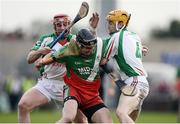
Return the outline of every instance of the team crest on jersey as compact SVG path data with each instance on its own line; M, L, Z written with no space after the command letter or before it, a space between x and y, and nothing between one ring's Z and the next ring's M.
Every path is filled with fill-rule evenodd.
M42 45L41 44L41 41L37 41L36 44L38 46Z

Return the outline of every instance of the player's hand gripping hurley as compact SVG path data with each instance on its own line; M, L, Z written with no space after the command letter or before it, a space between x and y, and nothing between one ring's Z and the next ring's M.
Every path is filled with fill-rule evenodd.
M54 40L50 47L51 49L59 40L63 39L64 36L70 29L74 24L83 18L87 16L89 10L89 6L87 2L83 2L81 5L80 9L79 10L79 11L74 19L68 27L57 37L58 38Z

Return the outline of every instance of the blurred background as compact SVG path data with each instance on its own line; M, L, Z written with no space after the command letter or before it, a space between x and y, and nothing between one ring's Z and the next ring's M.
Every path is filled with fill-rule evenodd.
M53 16L59 13L64 13L70 15L72 19L76 16L80 6L83 1L87 1L90 7L90 11L87 17L76 24L72 29L72 33L76 33L81 28L88 26L88 21L93 12L98 12L100 16L100 22L97 29L97 35L103 38L108 37L107 24L105 19L108 12L115 9L124 9L131 13L131 19L128 28L130 30L137 33L142 38L143 42L149 49L148 55L143 58L144 66L148 73L148 79L150 86L150 92L144 103L142 112L138 122L148 123L155 122L163 123L180 122L180 110L178 111L180 104L180 34L180 0L0 0L0 123L5 122L17 122L17 104L20 98L25 91L34 85L35 85L39 74L33 65L28 65L26 59L27 54L32 46L38 39L40 35L53 32L53 27L52 22ZM118 89L112 89L112 85L110 79L104 74L102 74L104 84L100 92L106 104L112 111L113 119L117 122L114 112L118 101L119 93ZM53 103L49 103L51 104L44 106L32 113L32 122L55 122L59 117L59 111ZM44 119L51 114L52 118ZM37 115L42 117L37 119ZM160 115L160 119L156 118Z

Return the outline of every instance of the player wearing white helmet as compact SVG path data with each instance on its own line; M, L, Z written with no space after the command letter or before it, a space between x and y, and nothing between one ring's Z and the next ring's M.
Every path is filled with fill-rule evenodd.
M64 83L64 77L66 74L66 70L65 65L60 63L55 62L51 64L44 66L40 69L41 76L38 80L37 84L26 92L24 94L19 102L18 107L18 117L19 123L30 123L30 112L35 108L45 104L51 101L52 100L56 100L62 102L63 102L63 88L65 84ZM53 52L62 47L68 42L72 39L74 39L75 35L70 34L69 32L65 35L64 39L60 40L51 50L49 47L52 43L63 30L67 28L71 21L69 16L64 14L59 14L54 16L53 20L53 24L55 33L53 33L46 35L41 36L31 49L27 57L27 60L29 64L36 62L39 59L43 56L51 52ZM75 122L82 123L87 122L86 118L78 109L78 113L76 117Z

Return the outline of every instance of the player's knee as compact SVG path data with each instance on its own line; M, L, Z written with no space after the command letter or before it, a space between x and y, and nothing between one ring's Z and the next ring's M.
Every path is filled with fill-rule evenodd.
M72 123L74 121L75 117L76 116L70 115L68 116L64 116L62 119L64 123Z
M116 110L116 115L119 117L124 117L122 116L126 115L126 113L123 108L119 108L117 109Z
M79 116L75 118L74 122L79 123L88 123L87 118L84 116Z
M21 100L20 101L18 104L18 108L19 112L26 112L30 111L30 107L28 106L30 106L27 101Z
M103 122L108 123L113 123L113 121L110 115L108 115L105 117L100 118L103 119L99 121L103 123L105 123Z

